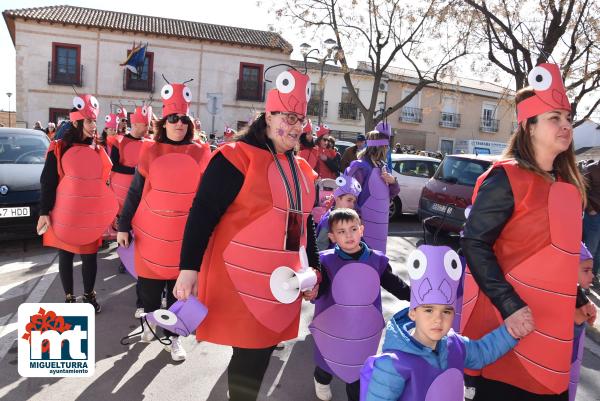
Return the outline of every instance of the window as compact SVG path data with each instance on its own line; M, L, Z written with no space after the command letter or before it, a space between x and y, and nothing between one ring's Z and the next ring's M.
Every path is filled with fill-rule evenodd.
M246 100L263 101L263 72L264 66L260 64L240 63L239 78L237 88L237 100Z
M153 92L153 83L154 79L153 64L153 52L146 52L144 63L138 74L131 72L129 69L125 68L125 81L124 90L145 91ZM132 51L130 49L127 54Z
M453 140L449 140L443 139L440 142L440 149L442 154L449 154L453 153L453 148L454 144Z
M409 102L402 107L400 119L404 122L409 122L418 123L422 122L422 110L420 107L420 93L417 93ZM403 99L407 97L412 93L412 89L403 89Z
M44 164L46 153L48 146L48 139L43 136L39 136L15 134L9 131L0 135L0 164Z
M455 128L460 127L460 114L457 113L457 98L449 96L444 96L442 102L442 108L439 125L442 127Z
M496 118L496 113L497 105L492 103L484 103L482 107L482 112L480 128L482 132L498 132L498 121Z
M47 121L55 123L57 127L59 126L62 121L69 121L70 109L56 108L50 108L49 111L49 120Z
M360 120L360 115L358 107L351 94L347 87L342 87L341 102L339 105L338 115L340 119ZM358 89L356 89L357 95L359 94Z
M400 160L393 165L394 170L400 174L408 176L426 178L431 178L434 174L439 164L433 162L418 160Z
M490 163L482 160L473 160L451 157L445 157L442 167L438 171L435 178L445 182L463 185L474 186L478 177L489 167Z
M81 78L80 55L81 45L59 43L53 42L53 47L51 67L49 73L49 84L61 84L70 85L72 84L81 86Z

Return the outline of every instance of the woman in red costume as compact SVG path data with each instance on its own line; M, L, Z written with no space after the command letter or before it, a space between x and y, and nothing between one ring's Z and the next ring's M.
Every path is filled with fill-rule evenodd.
M294 156L310 96L310 82L309 77L293 69L278 74L275 88L268 93L266 110L241 133L236 141L222 146L214 153L197 193L186 226L178 280L174 291L176 298L185 299L197 290L199 299L210 311L196 331L196 339L232 346L233 354L228 367L229 396L231 401L256 400L272 352L279 342L296 338L298 334L301 298L290 304L278 303L270 292L269 276L278 266L300 267L298 252L300 246L306 246L310 265L319 267L313 223L310 214L315 198L315 173L304 159ZM318 289L318 285L303 294L304 299L314 299Z
M129 247L129 232L132 228L135 236L135 269L138 276L139 290L144 312L149 313L161 308L163 288L167 288L167 309L175 302L172 292L179 271L178 267L184 228L196 189L210 157L210 150L207 144L201 145L193 142L194 125L188 113L191 100L191 91L184 83L166 84L162 89L161 94L163 101L163 118L157 122L155 142L144 142L136 170L118 221L117 243L124 247ZM186 353L177 334L168 331L164 334L170 337L171 343L166 349L171 352L172 360L179 361L186 359ZM142 335L142 340L149 341L154 337L155 327L150 330L146 327Z
M313 134L312 129L312 121L308 120L304 127L301 135L299 141L300 148L299 152L299 156L305 159L313 170L316 170L317 163L319 156L318 148L315 143Z
M340 166L339 159L336 159L337 153L334 149L330 148L329 137L330 130L327 125L321 125L315 129L317 136L316 145L318 157L315 169L320 178L335 179L339 174Z
M475 401L514 400L567 400L571 361L581 230L582 201L585 197L585 186L576 166L572 140L571 110L558 66L546 63L533 68L528 77L531 86L518 91L516 97L519 128L513 135L503 158L478 179L473 196L474 204L465 226L461 243L470 271L466 274L461 327L464 335L477 339L503 321L512 335L522 339L514 350L481 371L469 373L477 375Z
M43 171L40 178L41 186L40 215L37 226L38 233L44 233L43 241L44 245L59 248L59 272L67 303L75 303L76 299L73 294L73 262L74 254L81 255L84 291L83 298L84 302L92 304L98 314L101 310L94 290L97 268L97 253L103 233L116 216L118 205L113 193L107 188L106 183L111 165L110 160L103 147L96 145L96 121L99 111L98 100L90 94L74 97L74 111L70 113L71 127L60 140L53 141L49 147Z

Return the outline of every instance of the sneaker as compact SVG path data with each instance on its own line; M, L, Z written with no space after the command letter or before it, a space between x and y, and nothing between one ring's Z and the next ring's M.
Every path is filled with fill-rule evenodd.
M66 303L76 303L76 298L71 294L66 294L65 304Z
M144 312L144 308L137 308L134 314L134 317L137 319L139 319L142 315Z
M83 302L91 304L94 308L95 309L95 313L100 313L101 311L101 305L97 302L96 297L96 293L97 292L93 291L92 292L88 294L84 293L83 296Z
M144 342L151 342L155 337L154 333L152 332L156 333L156 325L152 323L144 323L144 330L141 336L141 341ZM152 331L145 325L147 324L152 330Z
M318 399L324 401L328 401L332 400L332 394L330 385L327 384L327 385L319 383L315 380L314 379L315 388L315 392Z
M171 344L166 346L165 345L165 350L170 351L171 355L173 361L182 361L186 359L187 354L184 348L179 336L170 336Z

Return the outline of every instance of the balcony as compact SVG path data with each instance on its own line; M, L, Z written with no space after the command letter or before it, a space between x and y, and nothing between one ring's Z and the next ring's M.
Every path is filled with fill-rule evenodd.
M47 81L48 85L65 85L69 86L74 85L79 87L83 87L83 65L79 66L80 70L78 75L76 74L66 74L55 72L51 60L48 63L48 70Z
M310 101L307 106L307 115L312 116L319 116L319 102L317 101ZM328 101L323 101L323 107L321 117L327 117L328 103Z
M499 126L499 120L495 119L482 118L480 124L480 130L483 132L494 133L498 132Z
M237 82L236 100L251 101L255 101L264 102L265 84L261 87L257 85L255 81L253 82L245 81L238 79Z
M439 125L440 127L451 128L456 128L460 127L460 114L451 113L445 112L441 112L440 117Z
M154 93L155 87L154 85L155 81L155 73L153 72L151 77L146 80L138 79L134 79L132 73L126 69L123 72L123 90L133 91L146 92Z
M341 102L343 103L339 103L338 111L338 115L339 119L356 120L361 120L361 115L359 111L358 105L351 103L345 103Z
M421 123L422 121L422 108L404 107L401 110L400 120L401 122L416 123Z

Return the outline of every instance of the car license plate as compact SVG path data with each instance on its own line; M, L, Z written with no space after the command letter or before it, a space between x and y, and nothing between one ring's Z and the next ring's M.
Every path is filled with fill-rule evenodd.
M30 216L30 207L0 207L0 218L11 218L26 217Z
M449 215L452 214L453 208L446 205L439 204L437 203L433 203L431 207L432 209L433 210L442 213L446 213ZM447 208L447 212L446 211Z

